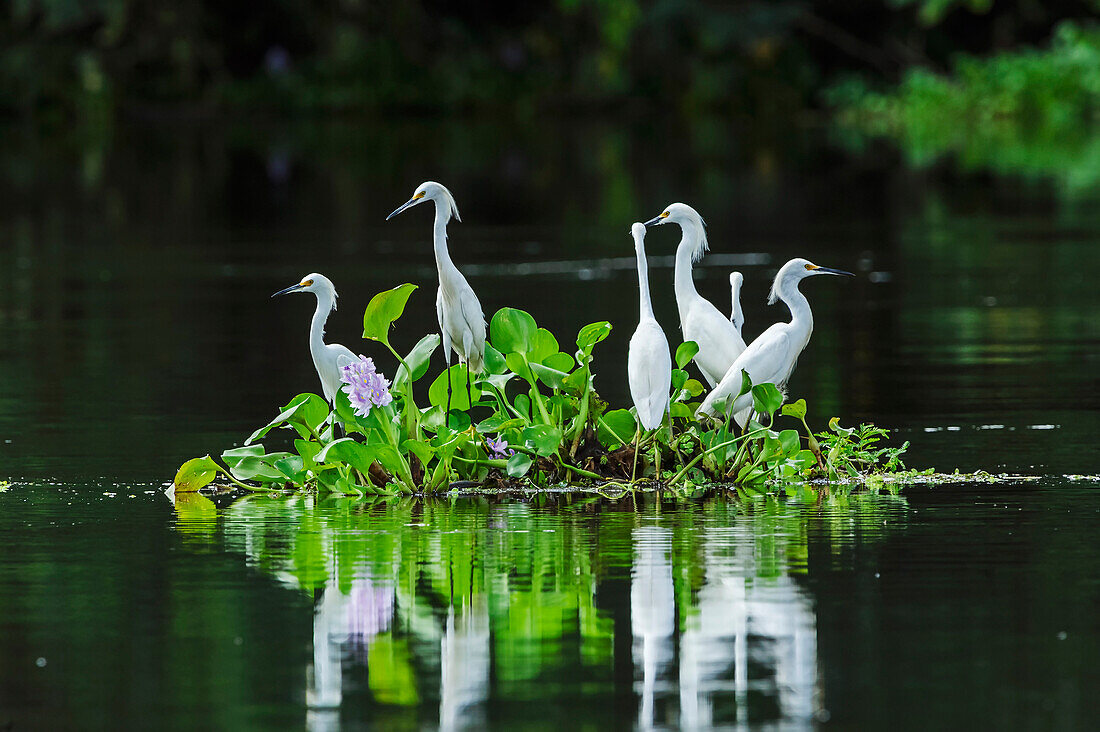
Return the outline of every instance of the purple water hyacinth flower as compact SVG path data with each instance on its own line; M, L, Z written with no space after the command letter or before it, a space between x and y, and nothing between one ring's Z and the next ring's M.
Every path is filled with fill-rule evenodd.
M508 442L499 437L497 438L486 438L486 444L491 453L491 457L497 459L501 459L509 457L516 452L508 447Z
M345 385L341 388L347 396L357 416L366 416L374 406L386 406L393 400L389 391L390 381L378 372L371 358L360 355L359 360L343 366L341 370L341 380Z

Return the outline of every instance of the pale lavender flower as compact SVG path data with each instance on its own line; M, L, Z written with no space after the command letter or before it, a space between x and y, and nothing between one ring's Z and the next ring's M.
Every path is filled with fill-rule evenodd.
M359 360L343 366L341 370L341 380L345 385L341 388L347 395L352 406L358 416L366 416L373 407L388 405L393 399L389 391L390 381L377 371L372 359L360 355Z
M486 444L491 453L491 457L498 459L507 458L514 454L514 450L508 448L508 443L502 438L486 438Z

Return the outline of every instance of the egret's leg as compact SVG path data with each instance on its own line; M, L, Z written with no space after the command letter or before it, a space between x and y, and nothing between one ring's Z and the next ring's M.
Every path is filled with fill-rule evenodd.
M445 356L447 375L447 405L444 420L445 426L449 427L449 413L451 408L452 388L450 366L450 354L448 351Z
M635 482L636 471L637 463L641 432L640 433L640 426L636 429L636 433L634 443L634 448L635 446L631 480L631 484Z
M466 383L467 387L468 404L472 407L472 389L471 376L469 366L469 362L467 361Z

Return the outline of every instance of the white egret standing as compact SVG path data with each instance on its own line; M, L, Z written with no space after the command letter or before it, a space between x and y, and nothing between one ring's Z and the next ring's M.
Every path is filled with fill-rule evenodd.
M479 300L465 278L451 260L447 245L447 225L452 216L461 223L455 199L446 187L438 183L429 181L418 186L411 199L393 211L387 220L418 204L428 201L435 202L434 246L439 282L436 303L437 318L439 323L448 375L448 413L450 408L452 386L449 372L452 348L461 362L467 365L467 387L470 394L469 374L482 372L484 360L486 332L484 315Z
M644 225L649 226L671 223L680 224L682 237L676 253L674 285L683 338L697 343L699 350L694 359L704 377L712 387L718 383L734 361L746 347L744 341L736 326L711 303L698 294L692 276L692 263L700 260L708 248L704 220L692 207L682 203L673 203L659 215Z
M740 272L734 271L730 273L731 296L732 300L730 320L736 329L739 335L743 335L744 314L740 304L740 292L743 282L743 276Z
M746 424L752 402L751 393L736 398L732 404L721 406L739 393L742 385L742 370L747 372L753 384L772 383L783 389L795 367L798 357L808 344L813 328L813 320L809 302L799 289L799 282L806 277L823 274L853 276L850 272L816 266L804 258L796 258L786 263L777 273L768 300L770 305L781 299L790 309L792 321L773 324L748 346L734 362L719 384L708 395L699 408L699 413L713 415L720 409L726 414L733 414L741 427Z
M310 327L310 351L315 368L321 381L323 396L335 409L335 396L341 385L341 366L356 360L355 354L341 344L324 344L324 328L329 314L336 309L338 296L333 284L326 276L316 273L307 274L299 283L272 294L273 297L296 292L308 292L316 295L317 305Z
M636 250L640 296L640 310L639 323L629 343L628 358L628 379L631 396L636 408L640 425L647 430L655 429L660 425L669 406L671 382L671 359L668 341L653 312L651 301L644 241L646 230L642 223L634 223L631 228Z

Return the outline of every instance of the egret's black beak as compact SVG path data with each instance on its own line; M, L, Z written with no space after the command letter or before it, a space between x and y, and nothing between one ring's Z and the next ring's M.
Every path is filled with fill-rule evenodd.
M644 223L645 227L650 227L661 223L664 217L658 216Z
M423 196L411 199L397 208L386 217L387 221L411 207L424 200Z
M271 297L273 298L282 295L298 291L303 288L300 283L286 288L275 293Z
M837 275L842 276L854 277L855 275L850 272L837 269L822 267L817 267L815 271L816 273Z

